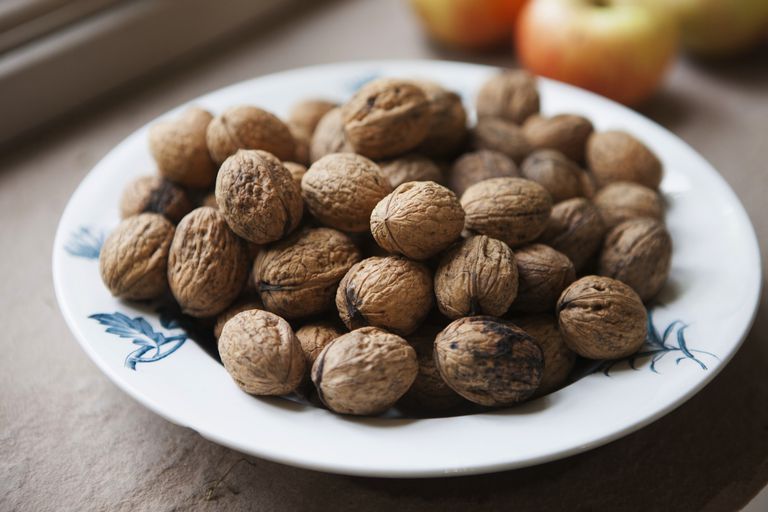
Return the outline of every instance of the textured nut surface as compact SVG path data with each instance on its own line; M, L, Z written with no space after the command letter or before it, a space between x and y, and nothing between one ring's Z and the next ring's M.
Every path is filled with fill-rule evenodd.
M292 124L288 124L288 127L293 137L295 146L294 153L292 160L303 165L310 165L310 148L312 135L301 128Z
M423 265L399 256L370 257L354 265L344 277L339 285L336 296L336 305L342 320L350 330L370 325L383 328L404 335L410 334L418 327L429 312L433 304L433 281L429 270Z
M256 395L282 395L292 392L300 383L305 373L306 367L305 359L298 340L287 322L278 316L268 312L259 310L249 310L237 314L225 324L218 342L218 349L223 365L233 379L243 391Z
M447 317L454 319L466 316L487 315L500 316L507 312L517 294L518 282L517 266L513 252L504 242L479 234L466 239L450 249L443 255L434 278L436 299L439 310Z
M430 103L422 89L411 82L397 79L383 78L366 83L342 108L345 134L356 152L371 158L384 158L397 156L416 147L424 141L430 128Z
M339 282L353 265L360 260L360 252L350 238L341 232L327 228L303 229L302 230L259 253L255 260L253 273L260 296L267 310L289 319L298 318L324 312L332 309L337 286Z
M559 296L564 289L575 280L575 269L569 258L563 254L548 246L541 244L531 244L520 248L515 251L515 258L518 270L518 291L517 296L510 309L516 312L532 313L552 311Z
M613 359L625 357L634 353L643 345L647 332L647 312L639 296L626 284L611 278L599 276L586 276L571 284L562 294L557 302L558 325L566 343L573 351L584 357L594 359Z
M252 297L239 299L229 307L217 316L213 329L213 334L216 339L220 338L224 325L231 319L238 314L242 312L256 309L260 310L264 310L264 306L258 298Z
M327 155L334 153L345 153L354 151L353 147L348 141L344 132L344 123L341 108L339 107L331 110L324 115L318 123L312 137L309 149L309 154L310 162L314 162Z
M586 117L570 114L560 114L549 118L537 115L533 115L526 120L522 127L524 136L534 148L548 148L557 150L568 158L576 162L582 162L584 158L587 140L594 130L592 123Z
M565 383L576 362L576 355L566 344L558 329L557 322L553 314L516 317L512 321L535 339L542 350L544 358L544 370L540 385L536 392L538 397L555 391Z
M333 411L344 414L365 415L379 414L390 408L408 389L415 379L418 369L418 365L415 351L405 340L398 336L374 327L364 327L338 337L323 349L312 367L312 378L322 402Z
M523 161L520 170L523 177L538 183L548 191L555 203L568 199L585 195L583 189L584 171L558 151L549 149L542 149L533 152Z
M615 182L604 187L597 192L594 198L594 202L603 218L607 228L611 228L627 220L642 217L648 217L663 221L664 213L664 205L661 196L654 190L639 184L630 182Z
M375 163L365 157L351 153L338 153L325 156L312 165L302 179L301 192L308 209L321 223L344 231L361 232L368 230L371 212L378 202L392 191L389 182Z
M430 122L427 135L419 147L420 152L438 158L449 157L456 154L464 143L467 133L467 115L459 95L452 91L447 90L432 81L417 81L416 83L426 95L430 109Z
M219 209L229 225L235 233L249 241L259 244L264 244L280 239L297 227L302 217L303 205L299 189L296 185L291 174L276 157L266 151L254 150L239 150L222 164L216 183L216 196Z
M552 199L548 192L540 185L532 181L519 178L494 178L477 183L469 187L461 197L461 203L466 215L465 226L468 230L502 240L513 248L537 238L545 228L552 209Z
M142 213L159 213L174 223L178 223L182 217L192 210L192 204L186 192L182 188L159 176L142 176L128 183L122 193L119 206L121 218L125 218Z
M344 334L341 330L329 322L315 322L303 326L296 331L296 336L298 339L308 365L311 368L321 351L332 341Z
M149 142L150 150L157 164L159 174L169 180L189 187L202 188L209 186L216 178L216 168L210 157L206 140L207 129L212 119L212 115L205 110L195 107L191 107L184 112L177 119L156 123L149 131Z
M573 198L554 205L547 227L539 238L540 242L547 245L568 256L577 272L581 270L594 254L599 250L606 232L605 226L598 210L590 201L584 198Z
M464 225L465 215L459 201L452 191L434 182L405 182L380 201L371 213L370 222L371 233L379 245L387 251L419 260L430 258L443 250L460 237Z
M669 275L672 251L672 240L664 225L655 219L639 218L626 221L613 228L606 236L599 264L599 273L621 281L633 288L642 300L646 301L654 297L664 285Z
M184 217L177 227L169 253L168 264L168 280L172 294L185 314L195 317L208 317L216 315L228 307L238 295L243 287L248 274L248 253L244 242L233 233L219 211L209 207L202 207L194 210Z
M294 104L289 114L288 123L294 126L310 135L313 134L322 117L331 110L337 107L337 103L322 99L305 99Z
M503 118L521 125L528 117L538 112L540 105L539 95L535 77L524 71L518 70L508 70L493 76L485 82L479 91L476 102L478 117L496 117Z
M230 156L236 153L238 149L262 150L271 153L281 160L292 160L295 156L295 143L294 138L287 125L274 115L260 108L252 106L236 106L228 109L213 119L208 127L206 138L211 157L217 164L221 164Z
M438 183L443 183L443 176L439 167L431 160L423 156L414 154L379 163L382 172L387 178L393 189L404 183L415 181L432 181Z
M112 231L103 244L99 257L99 269L103 282L113 296L133 300L153 299L161 295L169 288L166 274L169 251L174 234L174 225L161 215L152 213L143 213L124 220Z
M522 162L525 157L530 154L533 148L524 136L521 128L514 123L498 118L480 118L472 131L472 139L474 147L480 149L486 149L498 151L506 155L517 163Z
M435 360L441 376L452 389L470 401L487 406L503 406L520 402L530 397L536 390L542 378L544 365L543 352L533 338L512 323L491 316L477 316L457 319L438 334L435 340Z
M284 162L283 165L290 173L296 185L300 190L301 185L301 181L304 175L307 171L307 167L299 163L293 162Z
M626 181L635 182L656 190L661 182L662 174L661 163L657 157L647 146L630 134L620 131L594 132L588 139L586 155L586 160L599 186L604 186L615 181Z
M448 183L450 188L460 197L471 185L487 179L503 177L519 177L517 165L507 156L497 151L489 150L480 150L464 154L454 162L449 172Z

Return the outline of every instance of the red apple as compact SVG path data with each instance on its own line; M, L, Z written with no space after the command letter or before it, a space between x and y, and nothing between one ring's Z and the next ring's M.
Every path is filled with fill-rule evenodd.
M532 0L521 12L516 32L517 53L522 65L537 74L573 84L593 91L623 103L631 105L646 99L658 86L677 49L678 34L676 24L668 11L625 0Z

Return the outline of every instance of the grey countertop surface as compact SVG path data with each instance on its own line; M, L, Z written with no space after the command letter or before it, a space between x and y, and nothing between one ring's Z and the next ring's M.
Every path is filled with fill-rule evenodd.
M754 328L739 353L714 381L685 405L644 429L608 445L571 458L526 469L454 479L390 480L339 476L298 469L245 456L212 443L149 412L114 386L81 351L60 316L53 293L50 264L54 231L66 201L90 168L120 140L167 109L221 86L274 71L332 61L379 58L468 58L444 54L426 44L403 1L358 0L334 2L301 12L244 35L181 66L162 71L0 154L0 326L0 510L379 510L633 510L722 511L742 508L768 481L768 308L763 297ZM713 163L739 195L752 219L764 254L768 237L768 50L728 64L676 63L662 92L640 110L683 138ZM514 64L508 56L484 57L485 62Z

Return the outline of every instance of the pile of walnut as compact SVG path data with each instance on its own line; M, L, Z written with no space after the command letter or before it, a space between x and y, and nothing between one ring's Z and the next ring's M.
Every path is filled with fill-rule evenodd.
M385 78L367 83L343 106L320 100L302 101L294 107L287 122L258 107L237 105L215 116L197 107L151 128L150 147L159 175L139 178L126 187L120 205L123 220L105 242L99 263L103 281L114 296L135 301L172 296L185 314L210 321L223 365L240 388L253 395L283 395L296 392L343 414L376 415L396 405L404 410L440 414L468 405L507 406L549 393L565 385L578 357L600 360L625 357L637 351L646 338L647 314L643 302L654 298L666 281L670 269L671 240L663 221L664 203L658 191L662 173L660 161L641 141L622 131L595 132L590 120L578 115L540 116L536 79L520 71L505 71L489 79L478 92L476 126L469 128L460 96L434 83Z

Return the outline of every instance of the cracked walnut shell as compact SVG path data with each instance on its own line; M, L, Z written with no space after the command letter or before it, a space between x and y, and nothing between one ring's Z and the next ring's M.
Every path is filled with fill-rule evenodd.
M260 108L252 106L236 106L228 109L213 119L208 127L206 138L211 157L217 164L221 164L230 156L234 154L240 149L261 150L271 153L281 160L293 160L295 156L295 143L293 135L287 125L274 115Z
M536 243L528 245L515 250L515 258L518 270L518 291L517 296L511 307L511 311L530 313L552 311L559 296L564 289L575 280L576 276L574 266L568 257L546 245Z
M584 198L574 198L555 204L547 227L539 238L539 242L547 245L568 256L577 272L581 271L584 266L600 248L606 231L601 215L593 203Z
M208 111L195 107L190 107L181 114L178 118L159 122L151 127L149 133L149 142L150 150L157 164L159 175L171 181L186 186L197 188L206 188L216 179L216 168L210 156L206 139L207 130L213 117Z
M159 176L143 176L130 181L123 191L119 202L120 214L122 219L142 213L159 213L174 223L178 223L182 217L191 211L193 207L188 195L182 188Z
M521 125L528 117L539 112L540 100L535 76L521 70L506 70L491 77L482 85L478 93L476 101L477 112L479 117L499 117Z
M622 131L594 132L587 141L586 161L599 186L604 186L617 181L628 181L638 183L655 190L657 190L662 178L662 168L660 160L646 145L632 135Z
M491 150L480 150L464 154L454 162L449 172L448 185L460 198L471 185L487 179L503 177L519 177L518 168L514 161L502 153Z

